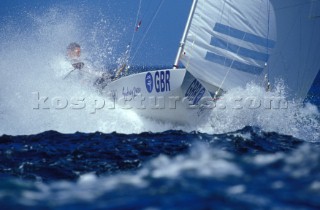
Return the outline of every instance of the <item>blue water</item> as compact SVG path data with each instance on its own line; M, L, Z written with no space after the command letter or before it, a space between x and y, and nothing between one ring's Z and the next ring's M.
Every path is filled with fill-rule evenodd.
M118 16L112 20L112 13L98 12L91 2L83 1L75 6L70 3L61 6L57 0L56 7L44 5L39 12L36 6L5 2L12 13L0 18L0 74L0 209L56 209L60 210L79 209L142 209L146 210L167 209L303 209L320 209L320 77L319 73L309 93L307 99L303 102L287 98L285 84L273 84L271 93L266 93L259 85L251 84L244 88L232 90L223 95L228 109L212 109L207 123L194 126L175 125L142 118L129 110L99 110L93 113L90 102L103 99L96 90L60 79L65 73L65 47L72 41L79 41L83 47L83 57L96 68L102 69L106 66L118 65L122 54L131 38L127 24ZM84 97L89 100L85 110L72 110L68 107L62 110L50 109L40 110L34 109L37 99L35 93L54 101L55 96L69 99L73 97ZM288 107L271 109L260 108L235 110L227 101L236 97L252 97L262 100L269 97L282 98L288 102ZM168 65L149 59L149 55L159 54L163 56L175 53L176 47L169 53L149 41L143 50L148 56L137 53L138 59L158 66ZM109 12L118 1L112 1ZM142 70L151 68L147 64Z
M64 134L54 131L47 131L32 135L1 135L0 140L0 199L1 209L144 209L320 209L320 143L319 139L305 139L283 134L279 132L265 132L262 127L246 126L236 131L217 134L171 130L161 132L145 132L133 134L107 133L96 132L86 133L79 132ZM319 106L320 102L318 94L319 76L309 93L308 100ZM313 128L313 132L318 132L318 128Z
M226 132L208 132L172 130L153 132L135 132L127 126L128 133L78 132L60 133L56 131L48 131L27 135L1 135L0 140L0 201L1 209L106 209L270 209L320 209L320 157L319 124L313 125L312 120L319 121L319 114L309 110L308 106L319 107L320 103L318 92L320 82L318 77L309 93L305 106L293 111L293 115L306 118L302 122L294 121L302 129L309 129L304 132L294 132L294 130L286 130L284 125L277 131L264 131L272 128L248 125L234 131ZM156 127L166 126L153 122ZM291 124L289 116L284 122ZM292 135L281 134L292 131ZM309 124L304 127L300 123ZM303 116L303 112L310 113Z
M49 131L35 135L19 136L9 136L5 135L0 138L1 157L0 166L1 180L0 195L1 209L319 209L320 181L320 142L310 143L293 137L272 132L265 132L260 129L249 126L235 132L211 135L196 132L168 131L160 133L122 134L85 133L63 134L53 131Z

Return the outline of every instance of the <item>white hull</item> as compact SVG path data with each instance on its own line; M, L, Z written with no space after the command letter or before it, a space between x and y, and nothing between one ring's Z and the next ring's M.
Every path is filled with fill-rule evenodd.
M156 120L167 122L182 124L197 124L206 121L207 119L210 108L211 95L193 76L184 69L165 69L139 73L123 77L108 84L103 90L103 94L107 97L111 96L115 103L116 108L125 109L130 109L142 116Z

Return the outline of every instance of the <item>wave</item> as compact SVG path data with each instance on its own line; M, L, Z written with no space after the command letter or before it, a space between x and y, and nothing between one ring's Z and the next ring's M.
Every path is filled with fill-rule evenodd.
M13 20L2 27L0 41L1 46L0 53L2 60L0 67L1 74L0 113L0 134L10 134L14 135L29 134L34 134L50 130L54 130L65 133L84 132L122 133L161 132L168 130L198 131L209 134L230 132L248 126L258 127L265 131L274 131L310 141L315 141L319 139L319 112L316 106L309 103L287 99L285 92L285 85L280 83L268 94L259 85L251 84L244 88L240 88L229 91L218 101L217 106L211 111L210 122L197 126L176 125L142 118L130 110L116 109L94 109L97 104L109 106L111 102L107 100L94 89L74 81L66 81L60 78L70 70L65 60L65 47L72 41L82 42L85 52L83 56L97 69L105 69L105 66L116 64L122 50L119 44L125 30L118 30L122 27L113 27L114 23L106 17L100 14L93 25L84 20L89 13L85 13L80 17L68 9L51 8L43 14L27 14L27 24L20 25ZM78 103L80 98L85 98L87 103L85 109L77 110L70 108L70 101L74 100ZM280 100L282 104L269 107L265 104L270 98ZM46 109L38 108L43 105ZM62 110L60 106L67 107ZM255 104L260 101L260 105ZM46 99L46 103L42 102Z
M240 205L245 206L249 209L276 207L280 205L289 208L316 208L320 206L317 197L320 188L316 178L319 176L320 158L318 151L319 144L309 143L287 136L271 133L266 133L256 128L248 127L239 131L226 134L218 134L214 135L171 131L159 134L147 133L137 135L109 134L83 134L71 135L48 132L34 136L16 137L2 137L1 142L11 143L16 147L10 152L5 152L13 159L27 157L23 154L33 153L35 157L41 157L47 161L44 165L49 168L55 167L59 168L68 167L74 172L80 165L88 170L78 173L78 178L70 180L64 178L60 181L59 174L51 173L52 178L48 181L44 181L40 178L35 178L33 182L28 181L26 176L23 181L15 179L5 179L1 182L0 201L5 207L42 208L59 208L76 207L80 209L97 208L123 209L128 208L138 209L150 207L164 209L201 209L207 207L223 207L236 208ZM22 175L33 174L41 174L41 170L36 169L41 161L33 162L28 154L29 162L23 162L20 168ZM103 160L115 169L99 175L98 171L103 165ZM114 161L122 161L124 167L133 164L124 170ZM147 156L148 151L152 151L148 159L144 159L143 155ZM58 159L63 162L54 161L49 158ZM24 142L29 142L28 146L23 146ZM110 152L113 159L106 156ZM84 160L83 164L75 164ZM44 152L40 152L43 145ZM16 143L20 141L21 147ZM91 152L93 148L97 153ZM95 146L101 150L95 150Z

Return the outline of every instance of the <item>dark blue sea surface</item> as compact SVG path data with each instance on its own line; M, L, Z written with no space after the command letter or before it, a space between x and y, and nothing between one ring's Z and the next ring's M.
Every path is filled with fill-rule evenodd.
M49 131L35 135L21 136L13 136L3 135L0 139L0 170L1 176L0 197L1 209L320 209L320 203L320 143L308 143L290 136L270 132L266 132L254 127L246 127L236 132L213 135L194 132L168 131L161 133L121 134L85 133L63 134L53 131Z
M161 132L146 132L130 134L112 133L60 133L56 131L48 131L32 135L1 135L0 140L0 209L57 209L61 210L70 209L143 209L147 210L166 209L265 209L320 209L320 139L307 139L313 136L319 136L319 124L304 125L304 127L312 134L297 138L291 135L285 135L280 132L265 131L264 127L249 125L235 131L218 134L172 130ZM320 79L319 74L310 91L305 103L312 103L319 108L320 100L319 95ZM316 115L310 122L319 121L319 111ZM307 124L309 121L305 119L301 123Z
M172 62L192 1L164 1L164 11L168 11L153 19L160 1L149 1L140 11L145 20L134 41L131 29L136 28L135 21L139 1L51 1L11 1L2 0L0 4L0 85L0 210L136 210L169 210L248 209L299 210L320 209L320 72L314 82L304 103L289 101L288 109L241 109L212 110L210 121L203 127L192 128L157 122L117 110L100 110L92 115L89 103L86 110L75 110L35 109L35 103L40 101L33 93L53 101L60 98L69 99L86 96L88 102L95 102L103 96L82 86L78 80L74 84L61 79L70 71L70 63L65 60L66 48L70 42L80 42L84 61L99 70L115 70L128 58L127 50L132 48L130 64L130 73L173 67L164 65ZM263 88L253 85L243 89L227 92L228 98L248 96L263 100L266 94ZM275 83L269 96L286 100L286 95ZM153 27L139 51L133 48L141 45L146 30L154 19ZM175 14L179 7L179 17Z

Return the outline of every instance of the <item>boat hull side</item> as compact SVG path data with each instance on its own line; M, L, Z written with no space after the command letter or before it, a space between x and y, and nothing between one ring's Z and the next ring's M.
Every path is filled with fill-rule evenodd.
M207 120L209 109L208 103L211 99L210 93L191 74L184 69L164 69L144 72L123 77L110 83L103 89L102 93L107 97L111 97L115 102L116 108L125 109L130 109L142 116L160 121L181 124L198 124Z

